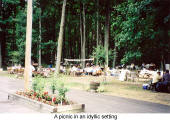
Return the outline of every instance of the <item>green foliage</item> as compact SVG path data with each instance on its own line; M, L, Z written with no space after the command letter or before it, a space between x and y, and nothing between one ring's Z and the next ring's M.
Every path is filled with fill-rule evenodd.
M46 99L48 101L52 101L52 98L49 96L47 96Z
M106 92L106 90L104 86L102 85L100 85L97 90L97 92L103 93L101 92Z
M46 85L45 78L44 80L41 76L38 76L34 77L32 84L32 88L35 92L39 93L43 93L45 85Z
M57 79L55 74L53 74L50 79L50 88L53 94L54 94L57 87Z
M122 64L128 64L133 63L141 58L142 54L141 56L141 52L137 51L136 52L130 51L129 51L126 53L125 54L122 60L121 61Z
M143 0L139 1L129 1L123 2L115 6L114 7L115 11L111 14L112 18L111 29L114 32L112 36L113 36L115 40L115 44L119 49L120 54L119 55L121 59L121 63L128 63L133 62L137 63L143 61L151 62L146 58L146 56L150 57L151 60L152 58L152 62L156 60L154 57L153 53L157 53L155 52L160 50L158 49L164 49L167 47L162 47L161 44L164 46L165 44L164 40L160 39L158 40L166 31L157 31L157 26L162 18L157 18L157 13L161 12L162 7L163 8L168 9L168 4L170 4L169 2L163 1L162 2L157 0ZM164 17L166 18L167 14L168 16L167 10ZM160 57L158 56L156 61L160 60ZM160 4L160 6L156 6L156 4ZM163 14L162 14L158 16L163 16ZM157 20L157 23L153 22ZM159 54L163 54L160 51ZM161 28L161 25L158 27Z
M106 55L105 54L105 50L103 46L99 45L98 47L94 48L92 55L92 56L95 60L95 64L98 59L98 64L100 65L104 65ZM109 50L109 59L112 60L113 58L113 51L111 50Z
M2 0L3 3L14 4L18 4L19 2L19 0Z
M103 46L99 46L94 49L92 57L95 58L95 63L96 61L97 60L99 61L97 62L101 65L104 64L105 58L105 51Z
M61 100L62 101L66 99L65 97L66 93L67 91L68 93L68 89L63 86L62 86L57 89L59 93L59 97Z
M20 57L20 53L17 51L12 51L10 55L11 57L11 61L15 64L19 64L21 61Z
M58 99L60 99L60 103L61 103L66 100L66 92L68 92L68 88L66 88L64 84L64 80L65 78L61 75L59 75L53 74L50 79L50 85L49 83L50 87L50 89L51 89L53 94L54 94L56 89L58 93Z
M67 89L64 85L63 78L59 76L56 77L58 77L57 80L57 87L56 88L58 92L59 97L61 100L62 101L66 99L65 97L66 93L67 91L68 93L68 87Z
M115 1L110 1L110 7L111 13L109 44L110 53L109 54L109 63L112 64L113 58L113 50L116 45L117 51L117 63L131 63L129 62L139 63L143 62L148 63L153 62L159 64L163 55L167 60L166 56L170 51L169 43L170 33L169 29L170 25L170 18L169 11L170 1L166 0L129 0L125 1L123 0L117 1L113 0ZM63 46L62 61L65 58L72 58L76 59L80 58L81 54L80 25L80 12L82 12L82 8L83 2L85 6L86 18L86 58L92 57L91 55L95 58L95 62L98 60L101 65L105 62L105 56L104 49L102 46L104 42L104 38L105 18L107 6L108 5L104 4L108 2L99 1L99 6L97 6L96 1L86 0L68 0L66 8L66 16L64 36ZM41 49L42 51L42 64L55 64L55 57L60 23L62 0L57 1L55 0L33 0L33 15L32 50L32 58L36 63L38 60L38 50ZM27 5L25 0L2 0L1 8L0 23L0 37L2 40L2 50L3 64L8 65L12 63L19 63L24 65L26 32L26 15ZM98 48L94 48L96 45L96 39L97 9L99 14L99 42L100 46ZM39 22L41 17L41 43L39 43ZM39 49L39 44L42 46ZM39 13L41 8L41 14Z

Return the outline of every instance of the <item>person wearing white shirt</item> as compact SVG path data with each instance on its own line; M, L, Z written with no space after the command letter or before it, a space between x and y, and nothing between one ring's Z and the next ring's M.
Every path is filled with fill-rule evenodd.
M154 74L153 77L152 83L154 84L160 81L162 78L160 74L160 72L158 72Z
M128 71L124 69L122 69L121 72L119 79L121 81L126 81L127 79L127 73Z

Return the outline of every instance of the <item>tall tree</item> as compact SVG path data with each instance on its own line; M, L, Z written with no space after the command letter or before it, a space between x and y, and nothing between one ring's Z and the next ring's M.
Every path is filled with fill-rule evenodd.
M56 74L59 74L60 68L60 64L62 51L62 47L63 37L64 27L65 19L65 15L66 1L68 0L63 0L62 12L61 19L60 29L58 41L57 55L56 68L56 72L55 70Z
M1 51L2 42L0 40L0 69L2 66L2 49Z
M110 23L110 0L107 0L106 5L106 9L105 24L105 42L104 40L105 53L106 57L105 55L105 67L108 67L109 61L109 54L108 56L109 52L109 37Z
M83 38L84 40L83 35L83 29L82 24L83 26L82 21L82 6L80 1L80 35L81 45L80 50L81 48L81 58L79 59L83 59L83 48L82 50L83 46ZM81 61L82 66L83 65L83 61Z
M103 58L98 60L103 64L106 60L107 65L111 61L113 61L113 65L122 63L123 64L129 64L133 62L137 64L154 62L155 64L159 65L161 60L165 65L169 60L168 56L170 49L169 45L170 31L169 33L170 18L169 12L170 0L113 0L107 0L91 0L69 0L67 3L68 12L67 13L67 23L65 27L65 33L63 42L63 52L62 59L66 56L69 58L79 58L83 59L83 52L85 51L85 58L91 56L92 52L97 45L98 44L103 46L98 48L98 53L102 53L96 58ZM0 33L2 60L2 66L7 65L11 65L12 62L24 65L24 60L25 54L22 53L25 49L26 9L26 0L0 0ZM32 35L32 59L39 62L38 53L39 42L41 41L41 48L42 64L50 64L50 60L54 65L54 54L57 52L56 45L60 28L60 20L57 19L61 16L61 8L63 4L63 0L34 0L34 9ZM107 20L107 9L110 8L110 33L109 35ZM41 8L42 12L40 20L39 8L39 3L41 3ZM113 51L107 58L107 49ZM85 10L83 15L83 3ZM42 21L42 26L40 26L40 21ZM41 40L40 39L40 33L42 33ZM77 15L81 13L79 18ZM80 22L80 25L76 24ZM86 40L84 42L84 36ZM80 7L80 2L81 4L81 10Z
M85 54L86 50L85 48L86 42L86 20L85 15L86 17L85 8L85 4L83 1L83 36L82 49L81 47L82 51L82 55L83 63L82 65L84 69L85 65L85 61L86 53Z
M38 9L40 9L39 18L39 56L38 54L39 58L38 60L39 66L41 66L41 40L42 42L41 38L42 40L41 35L41 8Z
M97 0L97 14L96 12L97 16L96 14L97 18L97 22L96 25L97 23L96 34L96 47L100 46L99 45L99 0ZM96 63L98 66L98 60L97 58Z
M0 39L0 69L2 66L2 46L1 48L2 44L2 41ZM0 0L0 17L2 20L1 16L2 18L2 0ZM0 33L1 35L2 28L0 26Z
M113 68L117 67L116 66L117 56L117 45L115 44L114 49L113 53L114 51L113 56ZM115 42L116 44L116 41Z
M25 59L25 73L24 80L25 78L24 88L26 92L28 89L29 81L31 80L32 76L31 61L31 51L32 35L32 0L28 0L30 1L27 1L27 22L26 37L26 44Z

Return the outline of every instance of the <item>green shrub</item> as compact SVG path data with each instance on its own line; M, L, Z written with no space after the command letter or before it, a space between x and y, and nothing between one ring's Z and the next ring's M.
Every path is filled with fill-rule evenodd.
M33 80L32 84L32 88L35 92L40 93L42 93L44 89L45 85L45 80L40 76L36 76Z

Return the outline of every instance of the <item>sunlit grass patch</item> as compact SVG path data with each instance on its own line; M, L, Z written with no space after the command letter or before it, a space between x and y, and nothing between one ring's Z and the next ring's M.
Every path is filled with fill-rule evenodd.
M0 76L3 76L15 78L16 76L16 74L10 74L6 71L1 71L0 74Z

